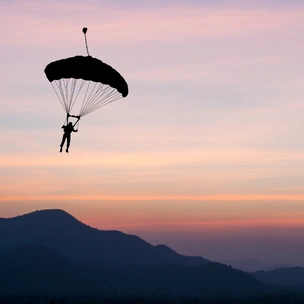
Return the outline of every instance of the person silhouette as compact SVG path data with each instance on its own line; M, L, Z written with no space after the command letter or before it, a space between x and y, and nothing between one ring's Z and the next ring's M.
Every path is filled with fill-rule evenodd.
M67 153L69 152L69 148L71 139L71 133L74 132L78 132L78 128L76 131L74 128L74 127L80 119L80 116L69 115L68 113L67 118L67 125L63 125L62 127L64 132L60 146L60 152L62 152L62 149L66 139L67 141L66 151ZM68 122L68 118L70 117L73 117L78 118L74 124L73 126L72 122Z

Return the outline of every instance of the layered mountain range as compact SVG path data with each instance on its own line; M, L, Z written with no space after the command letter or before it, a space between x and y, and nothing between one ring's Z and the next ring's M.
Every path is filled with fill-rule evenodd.
M136 236L123 233L119 231L109 231L99 230L85 225L69 214L62 210L42 210L11 218L0 218L0 295L17 294L63 295L127 293L138 294L153 294L192 295L204 297L209 297L229 295L255 295L278 292L281 288L268 284L273 282L260 273L249 274L220 263L216 263L199 256L187 256L179 254L165 245L154 246Z

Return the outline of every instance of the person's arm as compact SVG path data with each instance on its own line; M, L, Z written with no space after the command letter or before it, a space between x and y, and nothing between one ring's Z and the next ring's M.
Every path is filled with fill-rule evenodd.
M80 116L76 116L74 117L78 118L76 122L74 123L73 127L74 129L74 127L78 122L80 120ZM78 130L75 131L73 128L74 133L75 132L77 132Z

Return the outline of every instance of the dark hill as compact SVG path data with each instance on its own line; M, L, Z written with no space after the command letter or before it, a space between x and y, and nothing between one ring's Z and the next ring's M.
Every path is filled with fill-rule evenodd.
M152 266L139 266L133 267L130 265L120 265L118 273L119 280L121 284L121 290L128 293L136 290L140 293L150 294L154 292L159 293L179 295L184 295L209 296L214 297L230 295L251 295L274 291L274 289L259 281L249 274L242 272L221 264L211 262L204 265L194 266L175 264L160 264Z
M169 294L177 296L186 295L208 297L213 297L231 295L257 295L274 290L250 275L218 263L207 263L203 265L195 266L182 265L172 263L168 264L148 265L117 263L91 263L86 265L74 262L44 247L35 245L29 245L20 248L16 248L0 256L0 296L11 294L54 295L58 296L71 295L109 295L113 293L124 294L139 294L143 295L160 294Z
M151 264L177 262L183 264L190 264L201 265L210 262L202 257L188 257L178 254L167 247L155 247L138 237L133 235L128 235L118 231L104 231L92 228L82 223L64 211L60 210L43 210L8 219L0 218L0 254L14 248L31 244L43 246L53 250L59 254L75 261L85 261L114 262L144 264Z
M18 270L27 269L38 269L43 271L50 272L56 271L59 269L66 271L73 269L76 265L76 263L68 259L45 247L37 245L27 245L20 248L15 248L7 252L0 255L0 266L1 270L14 268Z
M88 273L83 270L85 269L70 260L45 247L34 245L28 245L23 247L14 249L0 255L0 294L4 295L15 294L35 294L42 295L55 294L60 295L77 291L78 289L85 290L91 290L85 284L89 277Z

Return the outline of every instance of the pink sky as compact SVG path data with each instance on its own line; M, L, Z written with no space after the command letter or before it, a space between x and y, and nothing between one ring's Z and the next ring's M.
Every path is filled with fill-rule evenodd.
M293 261L304 264L303 253L296 248L302 237L304 206L304 163L303 118L304 68L303 53L304 5L299 2L249 1L245 5L238 1L227 1L224 6L216 2L189 1L144 3L140 1L88 1L84 4L80 1L15 1L3 1L1 9L1 59L0 141L0 217L10 217L41 209L61 208L87 224L102 229L115 229L138 235L153 244L164 243L183 253L203 256L210 259L224 259L256 257L269 262L273 260L272 253L276 253L276 262L289 263ZM90 54L111 65L123 75L129 84L130 96L82 118L79 133L73 134L70 154L59 154L59 146L65 114L43 71L49 62L62 58L87 54L81 29L88 26L88 41ZM234 247L229 250L229 240Z

